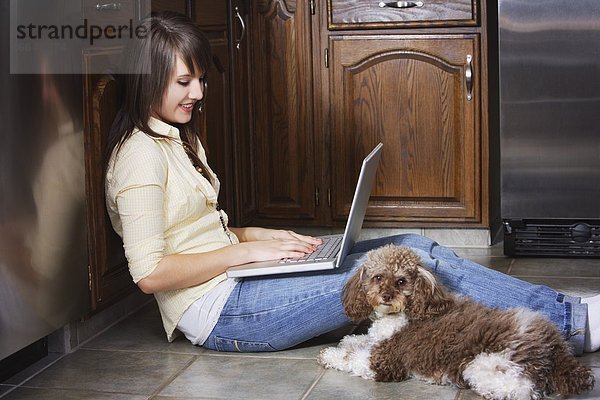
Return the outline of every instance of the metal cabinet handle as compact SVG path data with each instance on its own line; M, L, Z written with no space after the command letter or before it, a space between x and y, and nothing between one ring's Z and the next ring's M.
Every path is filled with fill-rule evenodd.
M473 74L472 57L471 55L467 55L467 59L466 57L467 62L465 70L465 76L467 93L466 97L468 101L472 100L473 88Z
M241 26L241 32L240 36L235 42L235 46L238 51L241 47L241 43L245 35L246 27L243 19L241 15L240 16L239 8L237 5L235 8L235 16L238 20Z
M420 1L415 2L411 1L404 1L386 2L382 1L378 3L379 7L384 8L384 7L395 8L400 8L405 9L403 8L423 7L424 3Z
M121 3L104 3L106 4L97 3L96 8L99 11L117 11L121 9Z

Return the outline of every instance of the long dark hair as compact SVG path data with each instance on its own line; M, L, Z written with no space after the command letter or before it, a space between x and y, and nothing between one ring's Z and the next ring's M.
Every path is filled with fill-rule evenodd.
M143 40L136 40L127 51L124 71L130 72L120 77L122 104L114 120L109 133L105 154L105 167L112 153L119 150L121 146L131 135L137 129L152 137L169 138L152 130L148 123L153 109L159 109L178 57L185 63L190 73L195 74L195 67L199 68L206 73L210 67L212 58L210 44L198 27L187 16L174 12L164 11L162 12L153 12L142 24L150 29L149 36ZM182 142L193 163L205 169L205 167L199 158L197 144L201 136L199 129L199 110L195 107L192 112L192 119L187 124L171 124L179 129Z

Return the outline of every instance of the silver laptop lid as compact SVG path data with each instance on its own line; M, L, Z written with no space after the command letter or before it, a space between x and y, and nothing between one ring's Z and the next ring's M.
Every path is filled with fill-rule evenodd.
M379 143L364 159L362 165L351 206L349 214L349 218L346 225L340 250L336 262L336 268L341 266L350 251L359 238L371 191L378 166L381 154L383 143Z

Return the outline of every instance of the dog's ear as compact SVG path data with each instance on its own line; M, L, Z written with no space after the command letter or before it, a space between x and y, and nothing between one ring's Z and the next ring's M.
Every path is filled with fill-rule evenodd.
M364 267L361 267L349 280L344 287L343 296L343 303L345 311L349 318L354 321L362 321L367 319L373 310L369 304L363 286Z
M442 285L437 280L433 274L423 265L419 265L417 269L417 275L413 285L413 292L409 299L409 304L407 308L407 312L410 318L419 320L428 318L442 313L453 304L453 300Z

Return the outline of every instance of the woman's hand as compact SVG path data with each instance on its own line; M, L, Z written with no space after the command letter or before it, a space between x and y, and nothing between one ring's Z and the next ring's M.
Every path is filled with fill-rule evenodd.
M246 228L229 228L234 232L241 242L261 241L270 240L297 240L314 246L318 246L322 243L321 239L309 236L299 234L289 230L278 230L253 227Z
M253 261L263 261L280 259L285 258L297 258L302 257L315 251L322 242L321 239L309 236L299 234L289 230L280 230L251 227L246 228L233 228L232 231L237 235L240 240L240 246L248 252L247 257Z
M247 242L243 242L237 245L245 250L247 253L246 257L253 262L275 260L287 258L298 258L314 252L317 246L308 243L297 239L274 239L270 240L259 240Z

